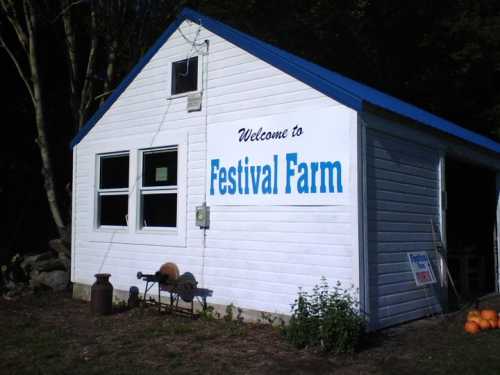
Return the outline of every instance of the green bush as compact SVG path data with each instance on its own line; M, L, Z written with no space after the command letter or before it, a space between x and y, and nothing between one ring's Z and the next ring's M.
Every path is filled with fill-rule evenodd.
M365 323L359 311L359 305L353 298L349 290L340 289L340 282L333 288L329 287L327 280L323 277L319 285L315 286L310 294L300 290L297 298L292 306L292 314L288 325L283 328L283 332L287 340L298 348L311 347L317 347L326 352L343 353L351 353L356 350L364 333Z

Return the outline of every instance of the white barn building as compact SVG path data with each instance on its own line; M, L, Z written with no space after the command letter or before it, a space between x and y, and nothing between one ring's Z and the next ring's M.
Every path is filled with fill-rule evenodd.
M260 41L190 9L184 10L72 141L73 159L72 279L75 297L86 296L96 273L109 272L116 292L127 292L131 285L143 286L136 278L137 271L152 273L168 260L177 263L182 272L191 271L202 286L214 290L210 303L222 306L232 303L250 313L258 311L287 314L300 286L308 290L323 277L359 291L360 307L367 314L372 328L384 327L447 309L449 302L444 266L446 260L462 294L484 293L498 289L497 237L493 234L499 215L497 210L500 167L499 144L406 103ZM425 252L433 259L437 283L427 287L416 286L407 253ZM437 259L434 250L431 221L450 252ZM205 204L210 208L208 229L196 226L196 208ZM477 234L469 239L460 237L465 225Z

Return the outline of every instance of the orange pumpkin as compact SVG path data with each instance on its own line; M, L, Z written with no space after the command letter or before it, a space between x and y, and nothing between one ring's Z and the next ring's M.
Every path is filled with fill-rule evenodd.
M498 316L496 311L491 309L486 309L481 311L481 318L489 320L498 320Z
M500 320L498 320L497 323L497 327L500 328Z
M487 330L491 328L489 321L485 319L480 319L479 324L479 325L482 331L483 330Z
M473 322L474 322L479 325L479 323L482 318L481 318L478 316L473 316L469 318L468 321Z
M488 320L488 321L490 325L491 329L496 329L498 326L498 320Z
M480 311L478 310L470 310L467 315L467 320L470 320L470 318L475 316L479 317L480 315Z
M464 331L470 334L475 334L479 332L480 330L480 328L478 324L474 322L468 321L466 324L465 322Z

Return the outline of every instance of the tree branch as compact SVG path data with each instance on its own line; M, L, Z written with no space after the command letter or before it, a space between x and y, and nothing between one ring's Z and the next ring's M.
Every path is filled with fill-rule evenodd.
M62 15L64 17L72 7L88 1L89 0L77 0L79 1L75 1L70 4L69 4L64 8L62 10L51 22L51 23L55 23Z
M0 33L0 47L4 48L12 61L14 64L19 75L24 83L33 103L34 104L35 104L35 100L33 92L25 73L22 69L16 57L8 46L5 42L3 37Z
M62 15L64 30L65 41L67 48L69 71L70 91L71 93L70 104L75 123L79 122L77 114L80 98L77 86L79 69L78 70L78 65L76 49L76 39L70 10L71 6L77 4L74 3L65 7L66 11L62 12ZM69 0L65 0L64 4L68 4Z
M81 95L79 110L78 126L80 129L83 125L92 102L92 93L95 67L97 54L98 42L98 35L96 15L96 10L94 6L92 6L90 12L91 21L90 34L90 46L85 75Z
M11 0L0 0L0 4L6 16L14 30L22 47L25 51L27 50L28 38L26 33L21 24L20 19L17 13L14 2Z

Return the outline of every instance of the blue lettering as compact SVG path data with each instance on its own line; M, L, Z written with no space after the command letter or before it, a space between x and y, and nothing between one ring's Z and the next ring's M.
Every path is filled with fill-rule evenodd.
M212 159L211 162L211 176L210 191L210 195L214 195L214 182L217 178L216 170L219 168L219 159Z
M242 168L241 159L240 161L239 159L237 168L238 178L238 193L241 195L243 193L242 188L242 183L241 178L242 172Z
M321 178L320 192L325 194L326 190L326 175L328 171L328 177L329 193L335 192L333 180L334 174L334 168L336 170L337 180L337 191L341 193L343 190L341 179L341 164L339 161L333 162L330 161L326 162L320 162Z
M291 192L291 183L290 185L291 178L295 173L294 169L292 167L292 163L297 166L297 153L287 153L286 156L287 167L286 176L286 182L285 193L290 194Z
M309 193L308 178L308 168L307 163L303 162L298 165L298 172L301 174L298 180L297 185L297 191L300 193Z
M262 175L263 173L262 189L262 193L265 194L271 194L272 190L271 191L272 175L272 170L270 165L267 164L263 166Z
M248 165L248 157L246 157L244 158L245 162L245 168L244 166L245 177L245 185L244 192L245 194L249 194L249 186Z
M273 157L274 169L274 179L273 194L277 194L278 192L278 155L275 154Z
M258 194L260 179L261 170L261 166L251 166L250 168L251 178L252 180L253 194Z
M311 162L310 166L311 172L311 187L310 191L311 193L315 193L317 192L316 181L316 174L318 170L318 162Z
M230 195L234 195L236 191L236 182L235 178L236 174L236 168L233 166L228 168L228 180L230 185L228 187L228 192Z
M226 187L225 185L227 173L226 174L226 169L223 167L221 167L219 171L219 191L221 195L224 195L226 192Z

